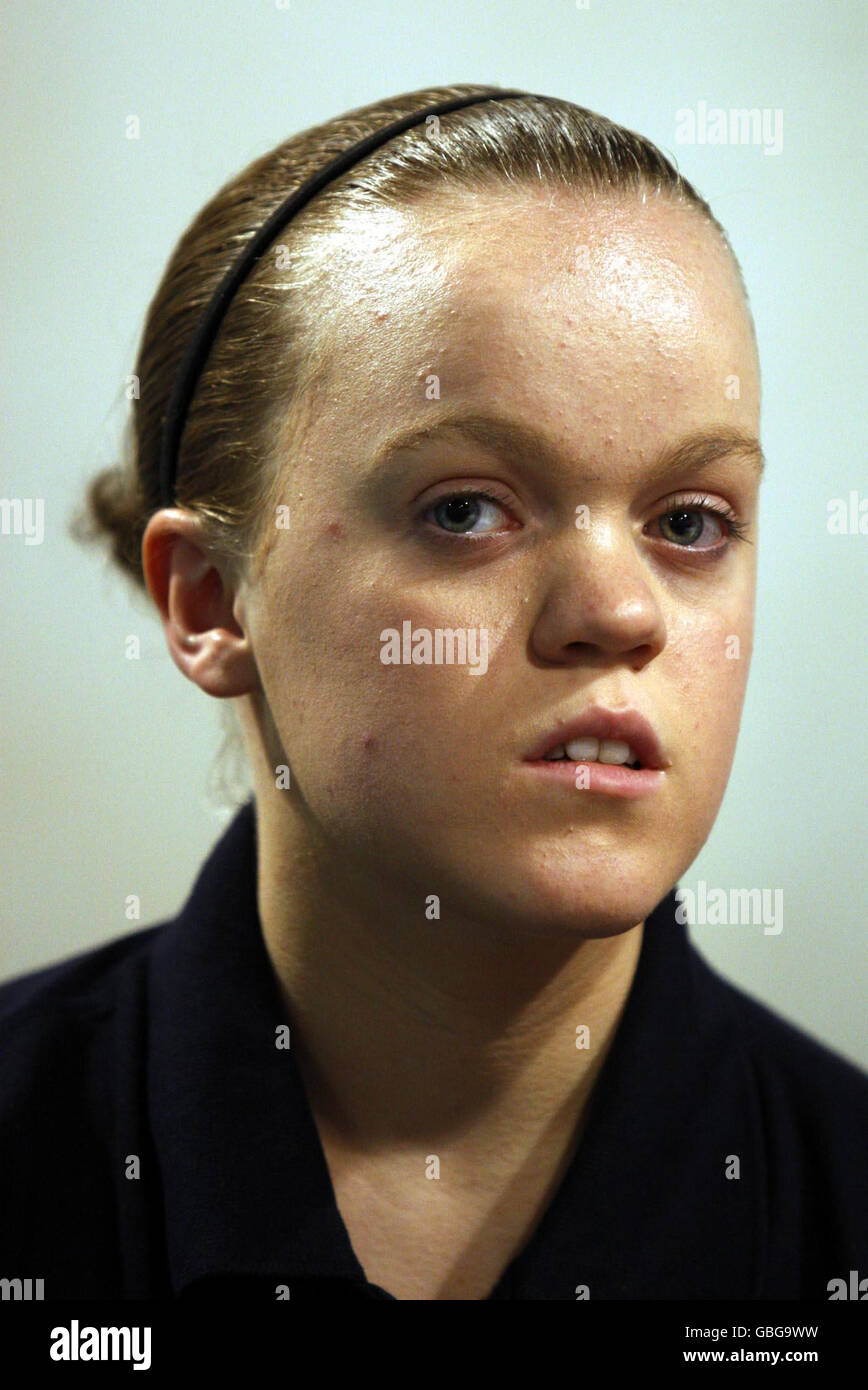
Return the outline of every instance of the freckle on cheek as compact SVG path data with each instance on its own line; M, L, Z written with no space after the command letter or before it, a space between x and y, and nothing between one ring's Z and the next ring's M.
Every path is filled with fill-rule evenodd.
M344 527L338 520L332 520L327 523L324 529L326 534L330 537L336 539L344 537Z
M365 736L363 743L363 747L366 752L372 752L377 750L377 741L375 735L369 734Z

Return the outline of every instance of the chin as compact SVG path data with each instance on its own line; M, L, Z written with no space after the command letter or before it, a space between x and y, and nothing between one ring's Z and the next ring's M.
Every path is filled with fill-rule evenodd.
M484 909L480 912L480 883L475 883L476 907L470 906L469 915L484 918L503 932L539 935L571 935L581 938L610 937L628 931L647 918L678 880L659 864L652 869L646 866L619 869L607 877L590 867L579 873L554 866L536 866L525 875L500 875L484 894Z

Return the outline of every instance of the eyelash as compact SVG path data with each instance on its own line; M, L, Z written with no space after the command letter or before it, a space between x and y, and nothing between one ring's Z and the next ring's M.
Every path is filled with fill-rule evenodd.
M656 520L667 517L681 511L702 511L718 517L726 523L729 541L747 541L748 524L741 521L731 508L714 505L706 494L697 494L689 497L674 496L667 499ZM445 494L439 497L424 510L423 517L444 503L462 498L479 499L509 508L509 498L493 487L490 491L473 489ZM699 553L720 553L729 547L713 547L675 546L675 542L667 542L676 548ZM437 534L450 540L460 540L466 538L460 533L451 533L440 527Z
M747 540L748 523L742 522L732 508L713 504L706 494L696 494L689 497L678 497L667 499L657 519L671 515L680 511L702 511L718 517L726 523L729 539L736 542ZM694 548L689 546L680 548L689 550Z

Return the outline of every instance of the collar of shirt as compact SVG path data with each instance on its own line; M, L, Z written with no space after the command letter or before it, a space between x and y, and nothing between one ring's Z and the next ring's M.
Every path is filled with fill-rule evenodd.
M292 1050L277 1046L278 1030L287 1024L261 932L256 901L256 805L251 799L238 811L204 864L181 913L157 934L150 960L148 989L147 1106L162 1182L170 1278L175 1295L190 1296L208 1289L287 1285L292 1298L329 1280L352 1296L392 1298L367 1280L338 1209L325 1158ZM755 1298L763 1259L765 1166L757 1100L739 1028L721 980L690 944L673 889L647 918L639 961L620 1024L591 1096L581 1143L561 1185L526 1243L488 1297L534 1299ZM743 1178L726 1174L736 1156Z

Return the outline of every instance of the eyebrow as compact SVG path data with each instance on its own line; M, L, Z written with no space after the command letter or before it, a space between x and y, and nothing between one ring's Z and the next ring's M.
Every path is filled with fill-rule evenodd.
M566 456L554 444L548 435L535 426L495 412L455 411L444 415L428 424L411 427L392 436L378 449L372 462L371 473L375 475L402 454L418 451L428 444L440 440L475 443L509 458L533 457L554 469L562 466ZM744 459L761 478L766 462L759 441L752 435L734 426L719 424L692 433L663 448L648 467L655 477L709 466L723 458L735 455Z

